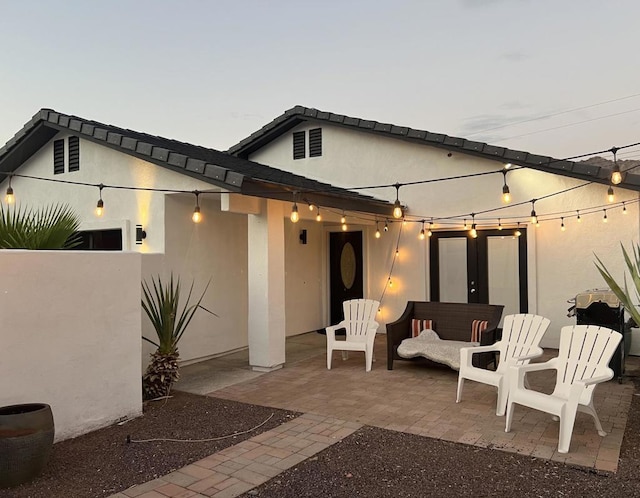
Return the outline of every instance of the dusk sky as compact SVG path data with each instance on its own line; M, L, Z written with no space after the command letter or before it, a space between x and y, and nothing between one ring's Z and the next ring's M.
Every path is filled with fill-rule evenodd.
M473 139L553 157L567 157L640 142L640 3L636 0L428 0L420 1L324 0L214 1L112 0L105 2L66 0L58 1L0 0L1 98L0 143L4 144L42 107L122 127L225 150L295 105ZM619 152L618 159L640 158L640 147Z

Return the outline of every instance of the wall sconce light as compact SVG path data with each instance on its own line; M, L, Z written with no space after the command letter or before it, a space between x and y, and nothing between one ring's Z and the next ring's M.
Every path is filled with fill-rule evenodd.
M141 245L144 239L146 238L147 234L145 230L144 231L142 225L136 225L136 245Z
M306 245L307 243L307 230L305 229L301 229L303 230L300 230L299 238L301 244Z

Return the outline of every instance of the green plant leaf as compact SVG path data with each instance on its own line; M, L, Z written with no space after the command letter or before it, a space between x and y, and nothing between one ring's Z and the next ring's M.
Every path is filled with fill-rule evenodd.
M82 242L78 231L80 220L67 204L57 204L44 207L34 210L28 210L21 207L5 207L0 203L0 249L25 249L40 250L69 249L75 247Z

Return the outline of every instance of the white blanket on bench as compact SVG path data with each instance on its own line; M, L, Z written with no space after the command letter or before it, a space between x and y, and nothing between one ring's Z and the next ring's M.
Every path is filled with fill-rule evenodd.
M417 337L404 339L398 347L397 352L400 357L407 358L412 358L422 356L432 361L445 364L456 370L460 370L460 349L463 347L478 346L478 342L457 341L440 339L436 332L430 329L422 331Z

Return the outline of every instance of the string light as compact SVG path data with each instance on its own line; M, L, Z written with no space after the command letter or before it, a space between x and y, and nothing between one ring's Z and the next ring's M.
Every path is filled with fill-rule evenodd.
M383 232L388 232L389 230L388 224L387 220L385 220L385 224L383 230L385 231Z
M502 198L503 203L509 203L511 200L510 191L506 181L507 170L505 169L503 172L504 180L504 184L502 190L503 193Z
M533 224L537 224L538 222L537 215L535 209L535 205L536 199L534 199L531 201L532 205L531 218L531 223Z
M379 228L377 220L376 222L376 227L375 238L378 239L382 236L381 235Z
M400 185L401 184L397 183L393 186L396 188L396 199L394 203L393 216L394 218L399 219L403 217L404 212L399 200L399 191Z
M313 203L312 205L311 202L308 207L309 207L309 211L313 211L315 207Z
M299 215L297 203L294 201L291 212L290 219L292 223L297 223L299 220Z
M424 223L425 223L423 219L422 221L422 226L418 237L420 241L421 240L425 240L425 234Z
M346 217L344 211L343 211L340 222L344 225L346 222Z
M614 192L613 188L610 185L607 192L608 203L613 203L615 199Z
M472 213L472 226L470 232L471 237L473 238L477 238L478 234L476 228L475 219L475 215L476 214Z
M98 185L99 189L99 199L97 202L95 211L95 215L99 217L103 216L104 210L104 203L102 197L102 191L104 187L103 183Z
M498 220L498 230L503 230L503 227L501 223L501 219L499 217Z
M619 148L614 147L610 150L613 154L614 162L611 178L611 183L615 185L621 183L622 177L619 165L618 166L616 155Z
M433 233L433 222L432 220L429 224L428 235L430 237L432 237Z
M467 220L465 218L464 220L463 229L466 230L468 230Z
M561 231L563 231L563 233L566 229L564 222L564 218L562 216L561 218Z
M388 286L391 287L393 287L393 283L390 277L388 281Z
M322 217L320 213L320 209L318 206L317 210L316 219L317 222L321 222L322 221Z
M202 220L202 216L199 204L199 196L200 192L196 190L193 192L195 196L196 200L196 204L192 215L192 221L195 223L200 223Z
M603 209L604 212L603 223L607 223L608 221L607 213L606 209Z
M345 221L341 226L342 230L346 232L348 230L348 226Z
M11 185L12 175L9 175L9 184L7 190L6 188L6 193L5 200L8 206L15 203L15 198L13 189Z
M516 237L520 237L522 234L520 230L520 222L518 222L517 225L517 227L514 233L515 238Z
M581 211L577 210L577 222L580 223L582 222L581 215L580 217L580 212Z
M628 214L628 211L627 211L625 203L623 201L623 210L622 210L624 215Z

